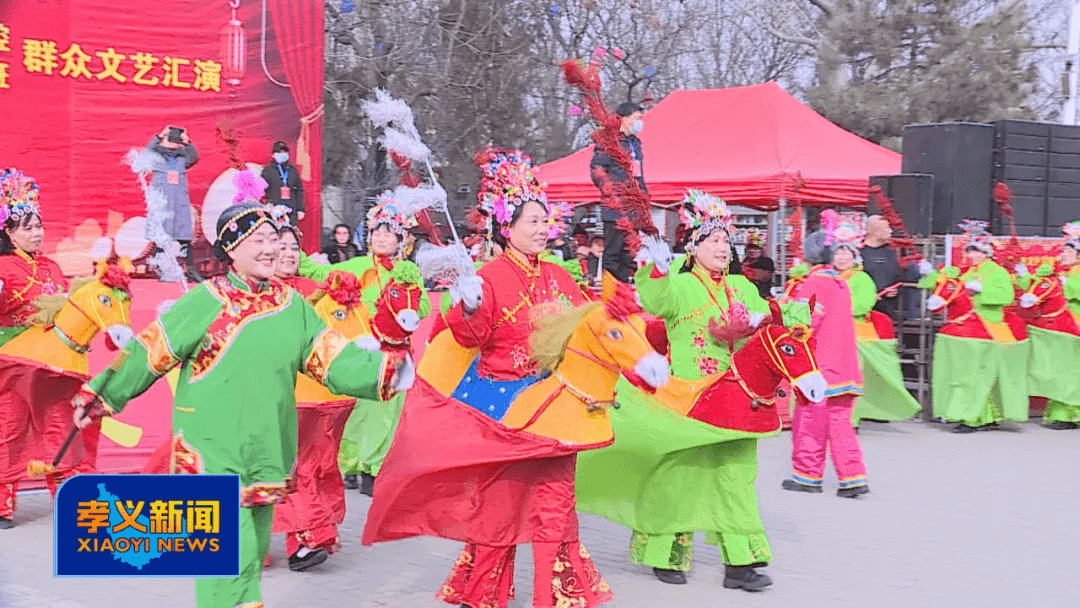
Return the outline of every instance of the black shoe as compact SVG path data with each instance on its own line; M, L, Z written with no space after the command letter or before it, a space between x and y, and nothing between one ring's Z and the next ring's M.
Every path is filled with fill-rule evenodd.
M982 427L975 427L964 424L959 424L953 428L952 433L959 434L968 434L978 432Z
M752 566L725 566L725 577L723 583L723 587L731 589L741 589L753 592L762 590L772 584L771 578L767 575L756 572Z
M782 488L791 491L811 493L822 493L823 489L819 486L813 486L797 482L792 479L785 479L782 483Z
M856 498L861 495L870 493L868 485L862 485L848 488L841 488L837 490L837 496L847 498Z
M309 553L302 558L293 555L288 558L289 566L290 570L295 571L303 571L314 566L321 564L326 561L328 555L325 549L320 548Z
M0 530L10 529L16 526L13 520L5 517L0 517Z
M684 572L680 571L667 569L653 568L654 575L662 582L669 584L681 585L686 583L686 578Z
M373 498L373 488L375 479L372 475L365 473L361 473L359 488L360 493Z
M357 478L357 475L351 474L347 474L349 475L344 475L343 480L345 489L350 490L359 489L360 485Z
M1078 428L1077 424L1072 422L1059 421L1043 425L1047 428L1053 430L1070 430Z
M859 433L859 427L857 426L855 426L854 429L855 434L858 435Z

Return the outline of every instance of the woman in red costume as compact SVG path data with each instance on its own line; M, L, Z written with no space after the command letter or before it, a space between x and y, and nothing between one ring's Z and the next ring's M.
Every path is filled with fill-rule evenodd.
M409 403L377 483L364 536L364 545L422 534L469 540L437 596L445 602L469 608L505 608L513 595L515 543L531 542L534 566L533 607L544 608L567 606L590 608L614 597L579 540L574 489L576 454L551 457L526 444L526 439L508 439L506 431L469 428L469 436L457 435L463 442L446 454L446 444L434 439L444 453L395 457L395 448L408 431ZM478 201L492 222L494 239L504 252L482 266L476 274L460 276L450 289L454 304L444 315L447 330L461 347L478 350L478 356L464 376L449 399L440 399L439 410L469 407L495 421L502 421L515 396L538 380L529 349L530 315L540 305L561 309L587 302L573 278L559 265L539 260L548 242L548 213L544 189L532 174L530 159L519 151L488 149L475 157L482 174ZM424 475L425 496L410 492L418 461L439 460L443 470ZM518 461L482 467L483 455L516 449ZM450 495L448 488L468 487L479 484L474 491ZM439 400L431 386L423 399ZM458 514L447 519L446 509L453 509ZM447 429L430 429L430 433L445 433Z
M56 262L40 254L44 233L38 203L39 190L35 181L17 169L11 168L0 172L0 284L0 346L29 327L29 319L37 310L32 303L35 298L42 295L52 295L64 292L69 285ZM15 483L2 483L0 487L0 530L14 526L11 519L14 509Z

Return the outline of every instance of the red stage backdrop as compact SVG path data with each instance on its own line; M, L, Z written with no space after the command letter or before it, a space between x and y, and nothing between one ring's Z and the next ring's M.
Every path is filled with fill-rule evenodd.
M214 136L218 119L232 120L242 132L245 161L262 166L269 162L272 141L285 140L304 181L307 215L302 223L306 250L316 248L319 237L322 92L323 84L323 7L320 0L198 0L38 0L0 3L0 104L5 118L0 122L0 167L17 166L40 183L47 252L72 276L90 271L88 251L99 236L139 240L145 204L135 177L121 160L131 147L142 147L167 124L186 128L202 159L187 174L197 235L204 223L199 214L205 209L209 224L231 199L231 174L225 152Z

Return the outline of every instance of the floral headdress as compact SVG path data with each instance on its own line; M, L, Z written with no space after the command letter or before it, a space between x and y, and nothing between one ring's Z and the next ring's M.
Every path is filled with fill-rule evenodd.
M281 230L286 229L291 230L298 241L302 240L302 233L297 226L293 225L291 221L292 208L286 205L280 204L273 204L264 206L269 213L271 219L280 234Z
M555 239L564 234L569 227L569 223L573 218L573 208L568 203L558 202L552 202L549 204L548 227L548 236L549 240Z
M369 246L371 234L380 226L385 225L398 237L399 247L399 255L404 255L406 243L405 236L411 228L417 226L417 222L414 216L401 211L401 207L392 190L387 190L377 196L375 205L367 212L367 223Z
M481 177L478 192L478 206L489 212L489 222L500 227L505 237L507 234L506 227L519 207L530 201L535 201L547 206L546 186L535 177L530 156L518 150L487 147L479 152L473 159L481 172Z
M1070 246L1080 252L1080 220L1075 220L1065 224L1062 228L1066 245Z
M755 228L748 228L745 234L746 244L749 246L754 246L763 249L766 243L766 238L763 232Z
M41 215L38 205L39 195L39 189L35 180L14 167L0 171L0 223L4 222L11 218L18 220L27 215Z
M692 256L696 249L697 242L717 229L722 229L730 233L730 229L734 219L726 203L718 197L690 188L681 203L679 211L681 224L686 235L686 252Z
M226 208L221 214L228 219L222 225L215 245L221 247L225 252L229 252L240 242L252 233L263 223L268 223L272 225L276 225L269 210L257 203L246 202Z
M863 229L855 223L845 219L841 219L832 229L830 236L834 247L846 247L858 257L859 249L863 244L865 233Z
M969 239L964 248L974 248L984 253L988 256L992 256L994 252L993 246L991 242L992 235L988 231L989 223L982 220L965 219L958 224L958 226L965 236Z

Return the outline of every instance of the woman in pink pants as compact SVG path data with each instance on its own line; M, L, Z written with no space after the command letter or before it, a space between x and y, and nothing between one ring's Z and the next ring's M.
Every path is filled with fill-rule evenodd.
M869 492L865 465L857 436L850 422L855 400L863 391L863 380L859 365L850 290L845 280L832 266L833 253L840 248L848 248L857 253L857 238L846 238L849 226L840 224L834 212L828 210L822 213L823 229L809 235L804 243L804 254L811 267L810 274L790 291L790 298L806 302L813 296L817 296L812 324L816 341L815 357L829 385L826 393L827 399L817 405L797 399L793 427L793 476L783 481L783 489L821 494L827 449L831 452L839 483L838 496L853 498Z

